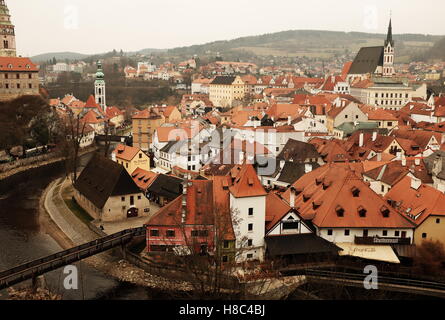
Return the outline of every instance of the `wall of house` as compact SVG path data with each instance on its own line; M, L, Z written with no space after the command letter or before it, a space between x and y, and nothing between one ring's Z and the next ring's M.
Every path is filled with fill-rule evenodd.
M116 221L123 220L127 219L127 212L131 207L139 208L138 216L140 217L149 215L150 203L148 199L141 193L137 193L135 194L131 194L119 196L113 196L108 199L104 206L102 213L101 220L104 221ZM134 205L132 206L130 204L130 198L132 195L134 198Z
M101 219L102 209L98 208L90 201L79 192L75 189L74 196L74 197L76 201L79 205L81 207L93 218L97 220Z
M132 160L128 161L123 159L117 158L117 163L122 164L128 173L131 175L138 167L145 170L150 171L150 159L144 152L140 151Z
M238 260L241 261L252 259L257 259L262 261L264 257L265 216L266 196L253 197L235 198L231 193L230 198L230 204L233 211L232 215L235 217L234 229L237 240L237 248L242 248L242 254L240 254ZM246 248L246 243L242 240L252 239L252 247ZM249 208L253 208L253 215L249 217ZM248 228L249 224L253 224L253 230L249 232Z
M355 239L355 236L362 237L363 235L363 230L368 230L368 237L372 237L376 236L394 238L394 237L401 238L402 231L406 231L406 237L411 239L412 243L414 234L413 229L385 229L377 228L379 229L363 228L319 228L317 231L317 235L331 242L340 243L354 243ZM345 230L349 230L349 235L345 235ZM383 235L385 230L388 232L386 236ZM329 235L329 230L332 230L332 235ZM399 232L399 236L395 236L397 231Z
M416 228L414 236L414 244L419 245L425 240L440 241L445 245L445 217L441 216L429 216L423 223Z
M267 235L278 235L299 234L304 234L311 233L313 232L302 223L300 218L295 214L291 212L290 212L273 228L269 231ZM283 223L286 221L298 222L298 229L283 229ZM291 216L294 219L290 219Z

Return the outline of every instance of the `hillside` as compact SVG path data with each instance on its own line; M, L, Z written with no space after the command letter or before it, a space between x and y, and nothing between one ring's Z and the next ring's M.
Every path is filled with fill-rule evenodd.
M435 43L433 47L432 47L423 54L419 56L419 60L431 60L429 59L438 60L445 60L445 37L442 38Z
M39 63L40 62L45 62L55 57L57 61L63 61L67 59L70 60L79 60L87 58L89 55L82 54L73 52L55 52L51 53L46 53L38 55L31 57L32 61Z
M201 57L214 57L218 52L226 59L247 59L253 55L261 57L275 56L280 57L307 57L327 59L347 53L354 54L363 46L373 46L382 45L386 35L379 34L352 32L319 31L311 30L292 30L255 36L244 37L225 41L217 41L199 45L169 49L158 49L148 48L133 52L125 52L125 56L152 54L170 58L185 59L197 54ZM440 57L443 52L444 44L438 43L437 48L432 46L444 37L440 36L413 34L393 35L396 42L397 62L406 62L415 57L421 57L431 48L431 55ZM68 52L48 53L32 57L33 61L40 62L48 61L54 57L59 61L67 59L96 59L108 56L112 53L90 55Z
M342 54L346 52L357 52L360 47L382 45L386 35L384 34L377 34L353 32L341 32L306 30L293 30L256 36L244 37L227 41L218 41L205 44L186 47L175 48L167 51L167 54L174 56L189 56L195 54L202 55L220 52L223 56L228 53L231 54L235 52L248 52L260 56L275 56L294 57L305 56L310 57L329 58L337 54ZM430 48L442 36L437 36L414 34L404 34L402 35L394 35L398 52L399 59L403 60L415 54L419 54Z

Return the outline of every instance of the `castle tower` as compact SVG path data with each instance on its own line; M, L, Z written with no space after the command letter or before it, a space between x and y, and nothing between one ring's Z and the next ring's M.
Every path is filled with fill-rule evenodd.
M16 52L15 31L14 26L11 22L10 17L9 10L4 0L0 0L0 34L1 38L0 43L0 56L5 56L16 57Z
M106 89L103 70L102 69L102 65L100 61L98 61L97 64L97 68L95 84L95 95L96 103L100 105L103 111L106 112Z
M388 29L387 38L384 44L384 51L383 72L383 76L387 77L391 77L395 74L394 67L394 45L395 43L392 37L392 27L391 18L390 20Z

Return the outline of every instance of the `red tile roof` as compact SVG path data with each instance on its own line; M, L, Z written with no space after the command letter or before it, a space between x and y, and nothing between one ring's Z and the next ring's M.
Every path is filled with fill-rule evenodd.
M139 168L135 169L131 175L134 181L138 186L141 190L146 190L150 187L151 183L155 180L158 175L159 174L153 173L155 172L145 170L138 167Z
M445 195L441 192L429 186L423 184L422 183L418 189L411 188L411 177L406 177L397 184L385 195L385 199L397 202L396 207L400 210L417 225L420 225L425 219L431 215L438 216L445 216Z
M237 198L245 197L249 197L266 196L267 193L261 184L259 180L253 165L249 164L243 164L241 169L236 178L233 184L230 188L230 191L233 196Z
M39 69L37 65L32 62L29 58L19 57L0 57L0 71L6 72L11 71L11 72L22 71L36 72L40 70Z
M291 186L299 192L295 197L297 209L300 214L304 219L309 220L318 227L329 228L413 228L413 224L392 208L362 180L361 174L353 167L348 164L330 164L319 168L305 175ZM291 189L288 189L282 196L289 202ZM365 209L366 213L364 217L359 216L359 211ZM382 211L384 210L390 213L388 217L384 217ZM343 217L338 213L343 210Z
M127 146L122 144L118 144L114 151L116 158L122 159L127 161L131 161L141 150L139 148L135 147Z

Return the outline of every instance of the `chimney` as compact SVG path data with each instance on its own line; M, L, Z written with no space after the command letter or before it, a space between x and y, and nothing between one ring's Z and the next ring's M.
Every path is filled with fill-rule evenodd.
M305 173L308 173L312 171L312 165L310 164L305 164Z
M239 153L239 159L240 159L239 163L243 163L244 161L244 153L245 152L241 151Z
M401 160L402 158L402 153L401 152L397 152L396 155L396 160Z
M412 188L416 190L418 190L420 188L421 184L421 180L416 178L411 178L411 188Z
M377 155L377 161L382 161L382 155L383 154L379 153Z
M376 141L377 137L377 133L378 132L374 131L372 137L372 141Z
M184 224L186 220L187 206L187 197L188 181L189 180L185 179L184 180L182 183L182 189L183 187L182 196L182 202L181 206L182 218L181 220L183 224Z
M288 118L287 123L289 127L291 124L291 116L288 116Z
M289 203L291 207L291 208L295 208L295 192L293 187L291 187L290 190L290 199Z
M406 164L406 159L404 156L401 161L402 165L402 166L406 166L407 162Z
M364 143L364 134L362 133L360 133L359 140L359 147L363 147Z
M418 166L420 165L420 158L415 158L415 165Z

